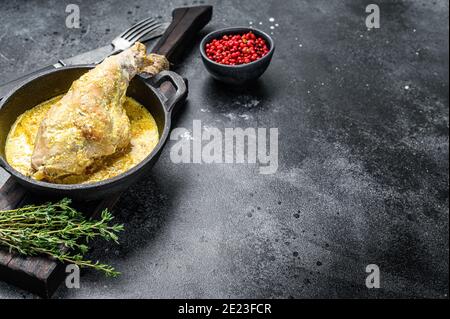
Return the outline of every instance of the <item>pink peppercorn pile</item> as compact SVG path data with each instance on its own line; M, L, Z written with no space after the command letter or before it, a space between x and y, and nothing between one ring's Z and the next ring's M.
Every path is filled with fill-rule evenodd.
M208 43L205 48L207 57L215 62L226 65L237 65L246 64L257 60L266 55L269 51L266 41L262 37L258 37L251 31L242 35L224 35L219 39L215 39Z

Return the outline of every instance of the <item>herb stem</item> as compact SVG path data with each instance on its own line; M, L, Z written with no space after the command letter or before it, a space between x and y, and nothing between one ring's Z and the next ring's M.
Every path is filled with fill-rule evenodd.
M82 267L92 268L103 272L109 276L116 276L120 274L111 266L88 260L82 256L88 251L88 246L82 243L97 236L107 240L111 240L118 243L117 233L123 230L123 225L116 224L109 225L113 217L107 209L101 213L101 217L98 221L87 220L82 214L71 207L69 199L65 198L58 202L39 205L31 205L16 209L0 211L0 246L6 247L9 251L29 256L42 255L48 255L62 262L72 263Z

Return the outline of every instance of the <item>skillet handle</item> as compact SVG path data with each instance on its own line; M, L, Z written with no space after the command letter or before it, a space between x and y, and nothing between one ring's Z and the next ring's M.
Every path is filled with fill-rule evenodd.
M147 83L158 90L166 99L163 104L167 112L171 113L175 106L182 102L186 99L188 92L187 82L181 76L174 72L170 71L163 71L150 78L146 79ZM175 92L171 94L171 88L167 86L165 82L170 82L173 86L175 88Z
M195 42L195 37L202 28L208 24L212 17L213 6L209 5L201 5L203 6L183 7L174 9L172 13L173 20L161 38L153 48L151 52L163 55L172 63L178 63L182 57L186 55L186 47L192 46Z

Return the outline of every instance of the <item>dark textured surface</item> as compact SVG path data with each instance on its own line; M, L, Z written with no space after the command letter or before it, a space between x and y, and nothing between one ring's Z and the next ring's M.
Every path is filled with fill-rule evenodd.
M154 297L448 297L448 1L381 1L381 29L368 31L364 24L366 1L283 1L216 1L213 20L205 32L221 27L253 24L273 34L278 49L269 69L255 85L238 89L231 89L212 80L202 65L197 48L189 51L183 65L176 70L190 81L189 103L176 124L191 129L193 119L201 119L204 126L227 127L279 127L279 171L273 175L260 175L254 165L219 165L173 164L169 157L170 142L150 175L124 194L115 211L118 220L126 225L121 246L96 242L90 256L115 265L123 274L119 279L109 279L89 270L84 273L80 289L69 290L62 286L56 293L56 298ZM168 1L104 1L95 5L81 4L82 30L71 30L64 27L66 1L7 1L1 5L0 44L0 75L3 82L62 57L70 56L106 43L128 25L150 14L168 16L173 7L200 2ZM382 289L368 290L365 286L365 266L372 263L380 265ZM0 282L0 298L33 297L13 287ZM269 17L274 17L279 27L271 31Z

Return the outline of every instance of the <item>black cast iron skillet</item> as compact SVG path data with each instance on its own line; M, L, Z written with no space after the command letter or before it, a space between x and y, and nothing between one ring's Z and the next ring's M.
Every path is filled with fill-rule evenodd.
M22 185L29 190L51 196L66 196L80 200L88 200L101 198L123 191L148 171L157 161L168 138L171 125L171 120L174 109L184 101L188 92L185 82L178 74L170 71L165 71L153 77L147 78L138 75L131 81L126 94L135 99L149 110L157 124L160 138L156 147L141 163L127 171L115 177L103 181L87 184L76 184L66 185L37 181L23 175L10 166L5 159L5 143L9 130L19 115L46 100L66 92L74 81L94 66L89 64L82 66L73 66L56 69L43 73L32 78L8 94L0 103L0 165ZM176 90L170 97L166 97L161 91L160 87L163 82L170 82Z
M49 196L65 196L82 201L102 198L119 193L127 188L149 170L154 164L160 155L163 147L167 140L170 129L172 115L176 107L182 104L187 95L187 86L181 77L172 71L163 72L152 78L144 78L138 75L131 81L126 95L134 98L148 109L154 118L159 129L160 139L154 150L139 164L128 171L111 179L89 184L81 184L65 185L36 181L21 174L14 169L6 162L4 150L7 135L12 125L19 115L25 111L55 96L65 93L73 82L90 69L94 65L84 65L59 68L36 75L29 79L25 83L14 89L0 102L0 166L10 173L19 183L29 190ZM165 55L171 63L178 63L187 48L191 46L196 35L212 18L212 6L201 6L177 8L172 13L172 21L163 36L153 48L152 52ZM171 82L175 88L175 92L169 96L164 96L163 92L167 86L162 82Z

